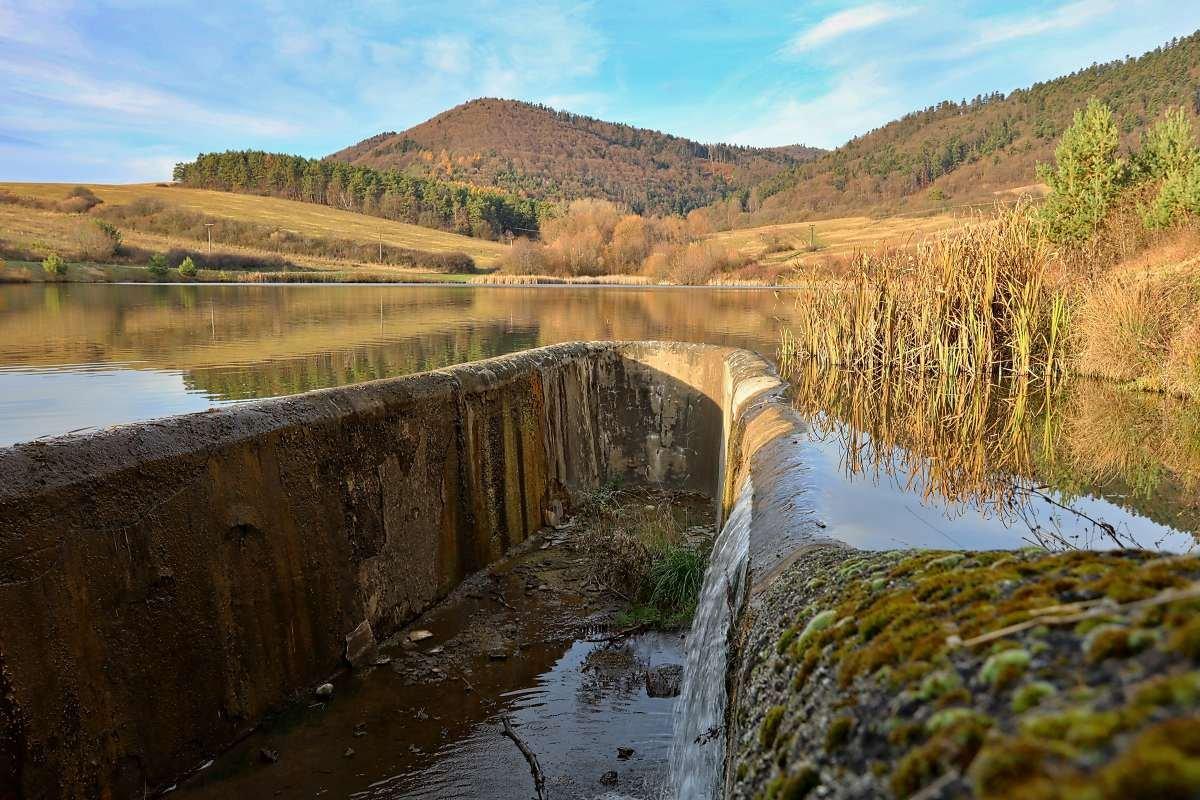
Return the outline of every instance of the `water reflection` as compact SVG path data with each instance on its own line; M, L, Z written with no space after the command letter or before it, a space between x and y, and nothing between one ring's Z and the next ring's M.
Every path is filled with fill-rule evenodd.
M833 535L863 548L944 547L961 548L1039 546L1053 549L1131 547L1190 552L1200 527L1197 489L1200 484L1200 410L1192 404L1152 395L1134 394L1107 384L1083 380L1067 382L1051 391L1025 382L970 381L909 373L852 373L806 365L791 374L796 407L811 421L810 450L819 508Z
M177 285L131 286L53 284L0 286L0 395L14 403L0 408L0 445L70 430L203 409L212 405L285 394L432 369L552 343L581 339L663 339L731 344L773 355L781 317L794 310L794 302L769 291L555 287L551 288Z

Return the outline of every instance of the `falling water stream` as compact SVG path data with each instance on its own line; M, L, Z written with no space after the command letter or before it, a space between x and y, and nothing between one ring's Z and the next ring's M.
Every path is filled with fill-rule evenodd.
M675 707L674 731L669 763L670 785L677 800L708 800L717 796L721 780L725 749L726 678L729 650L728 639L745 593L753 487L747 476L731 512L716 540L704 580L692 627L685 644L686 662L680 696Z

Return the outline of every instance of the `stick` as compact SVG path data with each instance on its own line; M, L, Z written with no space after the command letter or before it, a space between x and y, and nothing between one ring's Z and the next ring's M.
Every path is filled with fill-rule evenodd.
M603 637L583 640L589 643L611 643L642 631L649 627L649 623L642 623Z
M545 787L545 776L541 769L536 756L513 729L507 715L502 715L501 720L504 728L503 733L515 743L528 763L533 777L538 800L546 800Z
M1182 588L1165 590L1152 597L1114 607L1098 605L1081 612L1073 614L1044 614L1029 620L986 633L958 643L958 647L970 647L986 643L1041 625L1059 625L1072 624L1096 617L1129 612L1177 601L1200 597L1200 582Z

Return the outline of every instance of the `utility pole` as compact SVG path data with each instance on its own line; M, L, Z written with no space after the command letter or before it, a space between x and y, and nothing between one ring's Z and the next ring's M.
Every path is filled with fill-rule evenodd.
M383 251L382 232L380 231L378 232L379 244L379 263L382 264L383 262Z
M212 254L212 226L215 224L211 222L206 222L205 226L207 230L208 246L208 255L211 260Z
M815 249L815 224L810 224L810 247Z

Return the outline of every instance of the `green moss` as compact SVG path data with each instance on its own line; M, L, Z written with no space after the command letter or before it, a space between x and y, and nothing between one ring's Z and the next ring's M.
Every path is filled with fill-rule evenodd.
M962 680L953 669L938 669L937 672L933 672L925 676L925 680L920 683L920 689L916 696L928 702L936 699L962 685Z
M1126 658L1134 653L1130 640L1129 630L1121 625L1105 624L1092 629L1084 639L1082 645L1087 663L1094 664L1110 658Z
M985 661L979 672L981 681L999 691L1016 683L1028 668L1031 661L1031 654L1025 649L1008 649L994 654Z
M1053 684L1043 681L1036 681L1022 686L1014 692L1010 707L1013 712L1020 714L1041 704L1044 700L1057 694L1057 689Z
M1134 704L1144 708L1175 707L1190 710L1200 707L1200 672L1194 672L1159 677L1146 682L1138 687L1134 694Z
M1101 772L1100 781L1111 798L1142 797L1163 800L1186 799L1200 796L1200 721L1195 718L1184 718L1163 722L1144 732L1110 764Z
M769 785L765 796L770 800L800 800L808 796L820 783L820 775L818 771L812 764L803 763L794 768L789 774L777 776Z
M954 707L944 709L933 714L926 723L926 729L932 733L937 733L964 723L970 723L983 728L992 726L992 721L990 717L974 709L965 707Z
M772 707L768 710L760 727L759 734L759 742L765 748L771 748L775 742L785 709L781 706L776 706Z
M800 657L819 634L829 628L837 619L837 612L832 609L828 609L815 615L807 624L792 646L791 651L794 657Z
M776 646L776 652L781 655L786 652L788 648L797 635L797 631L795 626L789 626L780 637Z
M1168 649L1196 662L1200 660L1200 617L1195 617L1175 630L1168 641Z
M832 752L841 748L848 742L855 725L855 718L846 714L833 720L826 732L824 745L827 752Z
M1053 773L1048 767L1052 761L1063 755L1063 751L1055 745L1023 738L1003 738L990 743L981 750L970 766L968 775L976 795L983 798L1032 798L1044 794L1035 787L1052 779Z
M1022 732L1040 739L1059 741L1080 747L1095 748L1107 743L1124 728L1122 715L1116 711L1096 711L1084 708L1075 708L1059 713L1031 715L1021 720L1020 727Z

